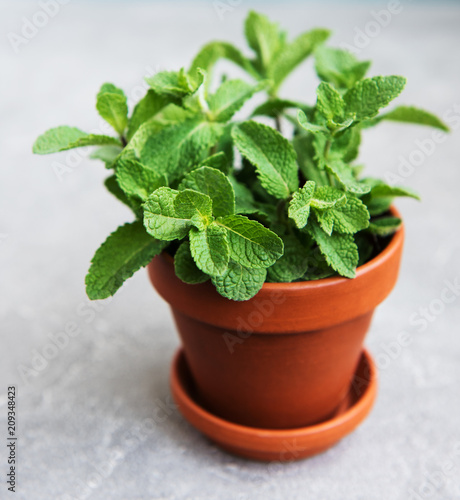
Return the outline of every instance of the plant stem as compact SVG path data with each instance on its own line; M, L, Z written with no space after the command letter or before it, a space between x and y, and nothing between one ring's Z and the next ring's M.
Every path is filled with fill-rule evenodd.
M275 119L275 122L276 128L279 133L282 133L281 127L281 123L280 116L277 114L274 119Z
M324 150L324 159L326 163L327 159L331 146L332 142L329 138L326 142ZM335 184L334 179L332 175L328 170L327 172L327 176L330 186L334 186Z

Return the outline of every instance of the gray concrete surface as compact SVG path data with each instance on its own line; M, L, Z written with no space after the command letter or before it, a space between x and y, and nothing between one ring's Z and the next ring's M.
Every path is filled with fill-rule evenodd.
M26 19L45 23L38 2L1 2L0 162L0 346L0 499L208 500L309 499L319 500L460 499L460 339L460 297L443 293L444 287L460 283L459 193L460 63L459 4L400 2L401 12L392 15L386 27L373 24L372 10L386 9L391 4L377 3L336 7L331 4L273 2L262 10L276 17L294 34L317 25L329 26L336 32L331 42L352 44L358 29L372 34L359 56L375 59L372 74L405 74L410 82L400 102L421 105L450 118L454 131L441 143L434 144L432 129L386 124L366 134L361 158L372 175L397 173L404 158L417 165L405 169L402 182L420 191L424 202L398 201L407 225L407 242L400 280L393 294L378 310L367 343L381 368L378 401L366 422L336 447L314 459L280 466L250 462L225 454L194 430L169 406L168 367L178 341L167 307L157 296L141 271L112 302L88 304L82 283L92 254L109 232L131 217L128 212L105 192L101 182L106 174L103 167L78 156L32 157L30 150L35 136L53 125L67 124L90 130L102 127L93 106L100 83L111 80L134 97L142 84L142 76L163 68L174 69L189 62L196 49L210 38L225 38L242 43L241 24L250 2L222 2L228 7L220 20L214 3L76 2L67 3L15 52L6 34L20 34ZM18 386L18 451L17 494L6 490L6 386ZM308 64L286 83L283 95L312 99L315 82ZM68 165L70 170L59 179L53 170L54 161ZM58 350L49 347L52 335L62 343ZM401 332L410 338L410 345L400 346Z

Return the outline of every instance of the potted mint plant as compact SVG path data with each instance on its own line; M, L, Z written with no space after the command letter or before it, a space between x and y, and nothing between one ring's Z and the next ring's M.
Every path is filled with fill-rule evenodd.
M164 71L146 79L151 88L130 114L124 92L112 84L103 84L97 96L96 110L114 128L114 136L87 134L76 128L61 126L43 133L32 146L35 153L47 154L85 146L97 146L91 157L103 161L109 173L105 183L108 190L133 211L133 220L117 228L97 250L85 281L89 299L104 299L114 294L126 280L147 264L153 284L170 305L184 346L172 366L172 392L183 413L194 425L230 451L257 459L278 459L285 453L286 440L295 439L296 459L325 449L357 425L370 409L375 395L374 364L362 346L374 309L388 294L396 282L403 242L402 221L392 203L397 196L419 198L413 191L362 175L362 166L356 163L362 132L386 119L448 129L435 115L411 106L399 106L381 113L402 91L406 82L402 76L366 76L370 64L343 50L324 46L330 32L316 28L292 40L261 13L249 12L244 29L252 56L248 56L227 42L211 42L198 53L188 70ZM315 99L299 102L278 96L284 79L312 53L319 82ZM212 77L216 61L224 58L247 72L248 80ZM242 118L238 112L257 94L264 98Z

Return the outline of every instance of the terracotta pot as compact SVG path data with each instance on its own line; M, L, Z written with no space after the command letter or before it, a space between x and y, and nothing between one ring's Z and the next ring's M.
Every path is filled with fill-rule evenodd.
M170 305L183 345L185 355L200 405L212 414L240 425L269 429L286 429L303 427L321 422L333 416L347 395L363 350L363 341L370 324L374 309L390 293L397 279L403 244L404 233L402 227L378 256L359 268L355 279L331 278L310 282L282 283L266 283L255 297L245 302L230 301L219 295L210 282L197 285L186 285L175 276L172 258L166 254L156 257L148 266L151 281L160 294Z

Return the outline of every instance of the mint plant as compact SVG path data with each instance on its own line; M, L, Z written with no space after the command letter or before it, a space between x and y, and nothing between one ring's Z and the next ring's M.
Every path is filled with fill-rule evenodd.
M35 153L47 154L85 146L98 146L91 157L103 161L110 174L105 182L107 189L132 210L135 219L114 231L96 252L86 279L87 294L92 299L102 299L113 295L126 279L163 251L174 256L175 273L183 282L194 284L210 280L221 295L233 300L246 300L254 296L265 282L287 282L318 279L336 275L353 278L357 267L377 254L402 222L389 211L395 196L419 197L408 188L391 186L378 179L361 177L362 166L356 164L362 131L385 120L413 123L449 130L435 115L415 107L401 106L380 115L380 111L401 94L406 82L401 76L380 76L365 78L371 62L359 61L347 51L324 46L330 32L322 28L309 31L290 41L285 32L263 15L250 11L245 23L245 35L253 56L247 56L230 43L213 41L199 52L188 70L164 71L146 79L150 88L129 116L126 96L122 90L109 83L103 84L97 96L96 107L101 117L113 127L116 136L86 134L79 129L63 126L49 130L39 137L32 148ZM309 104L279 97L279 90L286 77L312 53L319 80L315 103ZM249 81L221 76L217 89L213 77L215 63L225 58L247 72ZM244 120L235 120L234 116L257 93L266 97ZM290 129L288 136L282 136L281 127Z

